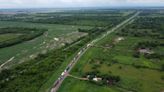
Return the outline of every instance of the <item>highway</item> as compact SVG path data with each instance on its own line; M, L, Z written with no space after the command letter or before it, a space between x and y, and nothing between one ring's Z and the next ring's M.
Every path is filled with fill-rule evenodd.
M57 92L57 91L60 87L63 82L70 72L75 65L79 60L83 54L97 42L101 40L108 35L118 29L122 27L126 24L130 22L139 15L140 12L135 13L132 17L131 17L127 19L121 23L114 27L109 30L101 36L102 37L97 38L90 42L79 51L71 61L64 71L63 71L56 81L55 81L53 86L50 91L53 92Z

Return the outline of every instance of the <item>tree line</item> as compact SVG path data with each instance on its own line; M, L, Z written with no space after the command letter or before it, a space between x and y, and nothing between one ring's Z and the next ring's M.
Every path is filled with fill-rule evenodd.
M19 27L21 28L17 27L8 27L6 28L0 28L0 35L11 33L16 34L21 34L19 37L8 40L3 40L5 41L0 42L0 48L8 47L25 41L31 40L39 36L43 35L44 32L48 30L47 29L43 29L31 28L23 28Z

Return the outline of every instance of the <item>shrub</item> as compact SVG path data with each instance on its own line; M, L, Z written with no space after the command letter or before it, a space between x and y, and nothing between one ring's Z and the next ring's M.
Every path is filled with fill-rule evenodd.
M162 64L161 67L161 71L164 71L164 64Z

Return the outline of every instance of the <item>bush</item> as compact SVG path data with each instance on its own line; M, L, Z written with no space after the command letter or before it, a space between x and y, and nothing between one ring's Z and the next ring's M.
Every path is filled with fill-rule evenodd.
M161 80L164 80L164 76L161 76Z
M164 64L162 64L161 67L161 71L164 71Z
M122 66L117 67L120 69L122 69Z
M140 58L140 53L137 51L136 50L133 54L133 57L138 58Z
M163 55L156 53L152 53L154 54L145 54L144 56L148 59L162 59Z

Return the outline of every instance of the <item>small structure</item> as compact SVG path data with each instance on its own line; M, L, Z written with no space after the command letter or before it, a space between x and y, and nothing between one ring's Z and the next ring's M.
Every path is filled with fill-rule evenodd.
M102 80L102 78L98 78L97 77L93 78L94 79L92 80L97 82Z
M59 41L59 38L54 38L55 41Z
M155 53L148 48L139 48L138 51L139 53L146 54L152 54Z
M120 41L125 39L123 37L119 37L117 40Z
M116 44L125 39L123 38L125 37L120 37L116 38L113 42L113 44Z

